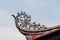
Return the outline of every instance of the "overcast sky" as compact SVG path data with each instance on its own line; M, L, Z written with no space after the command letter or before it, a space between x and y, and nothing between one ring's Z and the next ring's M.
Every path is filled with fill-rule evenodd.
M24 11L28 14L32 16L32 21L36 21L38 23L43 24L49 27L52 26L54 26L60 24L60 0L0 0L0 40L25 40L25 37L19 32L15 26L14 20L12 16L11 17L12 14L16 15L18 13L16 12Z

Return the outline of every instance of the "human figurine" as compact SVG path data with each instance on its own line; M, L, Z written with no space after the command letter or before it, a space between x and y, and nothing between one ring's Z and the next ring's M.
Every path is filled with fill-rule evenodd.
M36 29L36 22L34 22L31 24L30 25L29 29L34 30Z
M48 28L44 25L43 24L41 28L43 29L47 29Z
M36 24L36 29L39 30L41 29L40 23L38 24Z

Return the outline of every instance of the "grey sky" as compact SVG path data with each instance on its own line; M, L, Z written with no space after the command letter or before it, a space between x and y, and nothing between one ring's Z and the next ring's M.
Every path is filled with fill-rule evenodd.
M60 0L0 0L0 31L2 32L0 34L1 36L0 36L0 40L24 40L24 36L22 36L23 35L18 32L18 30L16 28L14 23L14 20L13 17L10 15L15 14L16 15L17 12L20 12L22 10L22 11L25 11L26 13L32 16L32 21L36 21L38 23L44 24L49 27L49 26L54 26L54 25L57 25L60 24ZM21 36L22 36L22 37ZM8 39L7 39L8 38Z

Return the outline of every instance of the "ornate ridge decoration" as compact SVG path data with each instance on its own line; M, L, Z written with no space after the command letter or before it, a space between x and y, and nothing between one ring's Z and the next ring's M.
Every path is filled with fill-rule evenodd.
M44 25L39 24L41 23L37 24L36 23L36 22L31 23L31 15L26 14L25 12L21 11L21 13L17 12L17 16L11 15L14 17L16 26L21 33L30 34L39 34L43 32L49 31L57 28L60 28L60 27L50 28L48 28Z

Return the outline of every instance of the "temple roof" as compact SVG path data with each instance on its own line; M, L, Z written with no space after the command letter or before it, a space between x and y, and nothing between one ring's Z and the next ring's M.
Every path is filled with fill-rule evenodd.
M47 28L48 27L44 25L39 23L33 22L31 22L31 15L26 14L25 12L21 11L21 13L17 12L17 16L13 15L12 16L14 17L15 21L16 27L19 27L17 28L21 31L19 32L24 32L25 34L26 30L28 32L36 33L37 32L38 33L48 31L54 29L55 29L60 27L60 24L59 27L55 26L57 27L53 27Z

